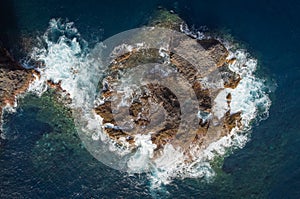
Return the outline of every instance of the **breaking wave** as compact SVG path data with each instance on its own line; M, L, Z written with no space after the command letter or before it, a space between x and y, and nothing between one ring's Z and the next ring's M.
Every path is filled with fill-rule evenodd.
M41 74L30 86L28 91L40 95L48 89L47 81L51 81L59 85L71 99L70 106L74 113L74 118L78 128L79 134L85 134L92 139L104 143L101 153L117 154L113 157L106 158L118 158L118 156L126 156L127 152L119 149L114 146L103 132L102 122L102 118L94 113L93 109L97 98L98 84L101 79L105 76L105 69L99 57L99 51L103 50L103 46L100 42L92 48L89 48L87 42L83 40L72 22L64 23L60 20L52 19L46 32L40 39L41 44L34 48L30 58L34 60L41 65L35 69ZM184 153L169 144L166 145L161 156L155 160L155 165L151 165L148 172L151 179L153 187L158 187L162 184L166 184L170 182L175 178L198 178L211 179L215 174L210 162L217 156L226 154L228 148L242 148L249 139L249 131L254 120L260 120L268 117L268 112L271 102L268 96L268 90L263 80L256 77L255 73L257 66L257 60L253 58L244 50L234 50L228 47L230 52L229 59L235 57L236 61L230 64L229 69L240 75L243 78L235 89L226 88L214 99L215 107L213 111L215 115L225 115L227 104L226 97L229 92L232 96L231 107L232 114L241 111L243 129L243 134L239 129L235 128L226 136L217 141L212 143L205 149L191 148L192 162L186 163ZM138 136L136 141L140 146L139 150L132 156L128 159L128 172L135 171L140 168L149 166L148 160L151 156L153 150L149 136ZM200 32L192 36L203 38L204 36ZM187 35L189 30L185 27L183 30Z

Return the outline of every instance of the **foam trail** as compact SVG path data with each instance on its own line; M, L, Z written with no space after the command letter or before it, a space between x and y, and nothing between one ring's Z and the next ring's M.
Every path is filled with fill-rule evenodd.
M95 46L96 51L95 52L87 48L87 44L81 37L77 30L73 25L73 23L63 23L59 20L52 19L49 24L49 28L40 39L41 43L45 43L46 45L34 48L31 58L36 61L42 63L42 67L36 68L40 74L40 78L36 77L36 81L31 84L28 91L35 93L39 96L48 89L47 81L51 81L56 84L59 83L61 88L68 94L71 99L71 104L68 104L73 110L75 118L78 123L83 123L84 127L79 129L92 135L93 140L101 137L102 141L106 138L101 134L101 118L93 113L92 109L94 105L94 101L97 95L97 89L98 83L102 76L103 72L100 62L98 58L98 54L101 48L101 43Z
M42 93L46 90L45 82L49 80L56 84L60 83L61 88L67 92L72 100L73 107L78 108L85 106L91 107L94 101L96 95L95 91L102 73L101 64L90 55L86 46L82 45L84 41L77 32L77 29L73 27L73 23L69 23L62 25L60 20L51 19L49 28L42 38L47 45L43 48L36 48L32 54L32 58L37 61L41 62L45 65L36 69L40 72L40 78L32 84L29 90ZM51 39L58 33L62 34L55 40Z

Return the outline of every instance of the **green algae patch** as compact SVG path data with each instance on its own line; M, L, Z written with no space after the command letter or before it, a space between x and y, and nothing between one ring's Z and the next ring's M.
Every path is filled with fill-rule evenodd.
M61 101L65 100L54 90L49 90L40 97L30 94L28 94L23 98L19 100L19 104L23 107L34 107L37 112L37 120L41 122L49 124L53 128L53 132L60 133L68 133L72 134L76 133L76 132L71 110Z
M74 122L70 108L63 103L66 99L58 92L52 89L50 89L40 97L29 93L19 100L20 108L31 108L37 112L36 120L40 122L48 124L51 128L51 131L42 135L36 142L32 148L31 153L31 160L36 170L37 175L41 175L48 176L47 171L50 171L53 167L57 168L65 172L72 166L65 162L77 162L77 164L86 162L90 162L93 158L85 149L76 131ZM57 177L61 177L58 174Z
M180 24L184 23L183 22L183 20L176 14L166 10L162 9L155 12L152 19L150 21L148 25L150 26L154 26L158 27L171 29L179 31L180 29Z

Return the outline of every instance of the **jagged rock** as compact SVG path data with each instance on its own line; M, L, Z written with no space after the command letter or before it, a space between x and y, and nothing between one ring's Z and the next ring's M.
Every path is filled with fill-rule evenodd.
M135 49L116 57L112 62L107 71L108 75L100 85L105 85L99 97L105 102L95 108L95 112L103 118L104 130L110 138L120 144L125 140L134 148L134 135L147 133L147 129L151 129L151 142L157 145L156 150L160 150L167 143L177 140L174 144L185 145L190 144L184 135L179 130L179 124L184 129L190 129L182 123L181 106L178 99L186 97L184 92L177 91L176 95L169 89L161 84L149 83L141 87L139 91L132 94L130 107L118 108L118 114L113 113L113 107L116 106L116 99L122 99L122 94L117 89L115 85L124 75L127 71L132 69L139 65L149 63L165 63L158 49ZM199 105L198 110L208 115L212 115L212 109L214 105L214 100L218 93L225 88L236 88L241 78L239 76L228 69L228 65L233 63L235 59L227 60L229 52L221 42L215 39L203 39L201 40L183 37L170 37L173 39L168 40L168 48L164 53L168 55L169 59L169 65L184 77L184 81L177 81L178 87L186 91L191 88L195 94ZM206 120L200 119L196 130L189 130L197 132L183 132L187 134L194 133L193 143L198 145L204 147L223 136L229 134L232 129L241 125L241 112L230 115L230 110L221 118L214 117ZM181 23L185 23L176 15L163 10L162 9L150 24L156 27L161 27L178 30ZM218 74L213 76L218 81L224 82L223 87L208 87L202 84L201 79L211 76L213 74ZM229 109L230 109L231 96L230 92L226 97ZM148 78L151 79L151 73L146 73ZM213 119L217 125L211 125ZM135 37L141 37L140 34ZM192 116L188 119L194 119Z
M229 61L225 63L221 66L219 68L220 73L224 82L224 87L226 88L230 88L235 89L239 83L241 79L241 78L238 74L234 73L228 69L228 63L232 62L229 59Z
M217 64L217 66L223 66L229 53L228 52L224 45L219 41L215 39L203 39L201 40L197 40L200 45L207 51L209 55Z

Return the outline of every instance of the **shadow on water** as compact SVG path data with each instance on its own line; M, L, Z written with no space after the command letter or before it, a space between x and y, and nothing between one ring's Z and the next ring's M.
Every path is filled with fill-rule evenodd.
M18 46L18 41L20 37L20 32L18 28L18 25L16 16L14 8L14 4L13 1L9 0L1 0L0 3L0 45L2 45L10 51L13 51L14 53L20 53L18 52L17 52Z
M14 6L12 1L8 0L1 0L0 3L0 47L3 47L8 49L11 50L14 43L16 43L19 33L17 26L17 23L16 18L14 12ZM4 140L1 139L1 136L0 138L0 146L4 145Z

